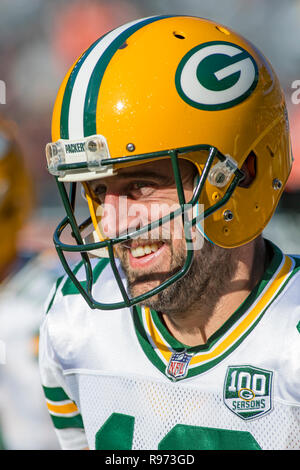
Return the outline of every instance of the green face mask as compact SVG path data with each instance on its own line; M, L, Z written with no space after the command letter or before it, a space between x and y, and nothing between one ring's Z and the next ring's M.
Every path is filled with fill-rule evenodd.
M164 157L170 158L176 185L179 205L177 210L146 225L130 233L122 234L103 241L92 243L83 243L82 232L91 222L91 217L79 224L74 214L77 182L72 181L68 192L65 183L56 178L61 198L66 212L66 216L57 227L54 234L54 242L58 255L67 274L76 288L91 308L107 310L119 309L141 303L150 297L157 294L184 276L190 268L194 257L194 251L192 239L192 228L221 207L226 204L244 175L230 158L224 156L214 147L206 145L197 145L189 147L113 159L109 158L101 160L101 167L111 166L112 162L120 167L123 164L135 162L137 165L148 160ZM156 287L136 297L130 297L127 292L116 263L114 251L115 245L136 238L178 217L182 218L184 239L186 244L186 258L182 267L173 275ZM89 254L94 250L105 248L107 252L109 261L122 296L123 301L112 303L102 303L93 298L92 287L95 281L95 270L93 271ZM178 161L183 154L205 150L208 156L202 172L198 178L190 201L186 201ZM201 213L189 219L186 211L197 206L205 183L208 178L211 184L223 186L231 181L223 197L216 203ZM75 272L65 257L66 252L80 254L86 277L84 281L78 279ZM88 162L80 162L71 164L57 163L56 172L74 172L86 169ZM72 235L77 244L67 244L60 241L66 228L71 229Z

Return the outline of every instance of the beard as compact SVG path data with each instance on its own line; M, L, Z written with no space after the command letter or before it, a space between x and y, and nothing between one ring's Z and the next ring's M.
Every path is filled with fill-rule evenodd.
M213 305L215 299L222 293L224 293L225 284L231 279L235 272L237 266L236 257L232 255L234 250L224 249L204 239L202 248L194 252L194 256L190 268L186 274L160 292L145 300L139 303L154 310L175 317L179 315L184 318L186 312L193 304L201 302ZM128 253L122 250L119 254L122 268L126 276L128 284L128 292L131 297L135 297L146 293L174 275L183 267L186 259L186 254L185 241L175 248L170 240L162 240L162 242L168 245L170 254L169 267L168 271L163 271L158 267L154 270L140 274L132 270L129 264Z

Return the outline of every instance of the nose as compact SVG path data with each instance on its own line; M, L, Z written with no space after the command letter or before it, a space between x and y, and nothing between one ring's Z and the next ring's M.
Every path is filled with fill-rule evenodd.
M119 209L119 195L112 193L106 193L102 206L102 213L101 220L102 230L105 237L110 238L115 238L118 234L117 225L118 227L119 212L118 207Z
M108 238L114 238L127 233L136 229L143 225L145 222L145 206L137 203L126 196L107 191L105 197L102 207L101 223L103 235Z

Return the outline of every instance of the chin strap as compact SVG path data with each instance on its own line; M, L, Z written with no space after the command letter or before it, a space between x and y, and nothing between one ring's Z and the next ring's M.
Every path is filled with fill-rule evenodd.
M213 243L206 234L204 230L205 219L200 219L195 225L196 228L201 235L207 240L212 243ZM192 212L192 214L193 218L197 218L200 214L200 208L201 206L198 201L193 207ZM193 190L194 192L199 182L200 178L199 174L195 176L194 181L194 186ZM204 205L202 208L202 213L204 210Z

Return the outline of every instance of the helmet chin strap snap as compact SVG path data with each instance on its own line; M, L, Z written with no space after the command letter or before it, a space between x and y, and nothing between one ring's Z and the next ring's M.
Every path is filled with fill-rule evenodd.
M236 161L230 156L226 155L225 160L217 162L211 169L208 176L208 180L211 185L218 187L222 187L226 186L237 169L238 165Z

